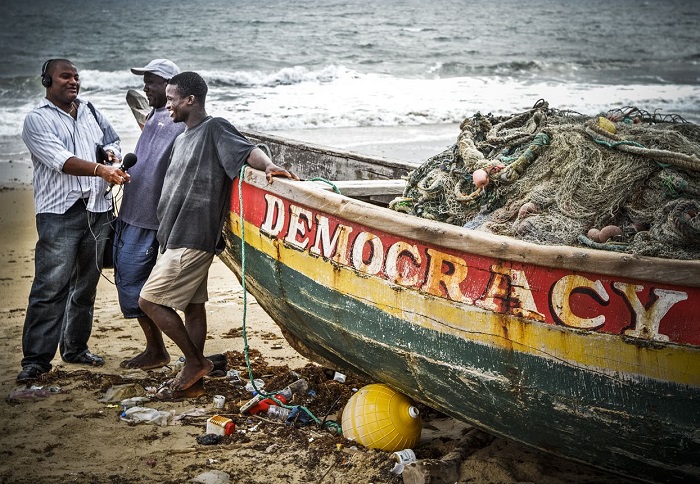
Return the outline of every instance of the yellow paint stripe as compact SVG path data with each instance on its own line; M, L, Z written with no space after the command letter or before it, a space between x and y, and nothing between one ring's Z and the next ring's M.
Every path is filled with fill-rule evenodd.
M317 258L285 246L281 241L261 235L257 227L248 223L245 227L247 243L272 258L278 259L291 269L303 274L323 286L335 288L347 296L361 301L393 316L425 328L498 348L534 355L572 366L586 368L614 378L632 379L635 375L700 387L700 349L677 345L666 345L658 349L627 343L619 336L603 333L577 331L539 322L525 322L520 319L396 286L379 277L359 276L357 272L344 266L340 268L321 258ZM232 233L240 235L238 217L233 216L231 226Z

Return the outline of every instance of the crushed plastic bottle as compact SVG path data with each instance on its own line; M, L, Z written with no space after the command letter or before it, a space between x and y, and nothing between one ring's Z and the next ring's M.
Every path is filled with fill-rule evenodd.
M268 408L266 413L269 418L277 420L286 421L290 414L291 410L287 408L274 405Z
M238 370L230 369L232 370L228 370L226 374L226 378L232 382L234 384L241 384L242 382L240 377L240 373Z
M265 385L264 381L260 379L255 379L251 382L248 382L245 387L247 391L252 392L256 391L256 387L258 391L259 391L263 389ZM255 385L252 384L254 383Z
M291 402L293 394L301 394L305 393L308 389L308 382L304 379L298 379L283 389L278 393L284 396L287 402Z

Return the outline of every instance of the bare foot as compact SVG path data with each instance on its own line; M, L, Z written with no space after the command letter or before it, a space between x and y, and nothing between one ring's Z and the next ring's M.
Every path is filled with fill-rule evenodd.
M203 378L201 378L188 388L184 390L175 390L172 386L173 381L172 380L161 388L156 392L155 398L160 401L173 401L188 398L196 398L205 394L204 382Z
M149 351L148 348L146 350L132 358L125 360L120 363L121 368L149 370L163 367L170 362L170 355L167 353Z
M189 388L206 375L213 369L214 365L212 361L206 358L202 358L202 363L186 359L185 365L174 379L172 386L173 389L177 391L181 391Z

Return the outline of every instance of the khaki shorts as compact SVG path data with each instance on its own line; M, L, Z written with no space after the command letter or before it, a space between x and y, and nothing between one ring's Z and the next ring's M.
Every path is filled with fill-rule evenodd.
M150 302L183 311L191 303L205 303L208 299L207 283L209 270L215 254L199 250L184 248L167 249L158 259L140 293L140 297Z

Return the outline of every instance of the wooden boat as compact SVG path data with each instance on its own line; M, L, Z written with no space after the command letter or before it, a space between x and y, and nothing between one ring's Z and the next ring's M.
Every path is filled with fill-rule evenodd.
M543 246L401 214L386 208L386 203L403 192L403 177L417 165L344 152L247 131L253 141L267 145L275 161L305 178L319 177L331 182L342 194L325 181L290 181L277 178L269 185L262 173L248 168L244 174L240 200L237 182L232 193L230 222L225 229L227 248L221 257L240 279L244 265L247 287L297 350L314 361L361 374L385 383L431 407L490 432L554 454L633 477L654 481L696 481L700 479L700 262L638 257L622 253L558 246Z

